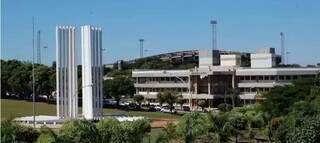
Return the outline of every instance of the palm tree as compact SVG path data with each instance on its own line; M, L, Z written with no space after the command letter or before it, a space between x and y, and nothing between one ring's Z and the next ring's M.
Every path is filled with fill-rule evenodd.
M177 127L177 137L184 141L186 143L192 142L200 138L208 132L207 124L206 121L206 117L198 112L191 112L193 113L186 114L180 119L178 124Z
M141 108L141 103L144 99L144 96L140 95L136 95L135 94L134 99L139 105Z
M218 114L218 113L209 112L206 117L208 125L209 135L214 137L216 141L216 142L220 143L224 143L228 141L233 129L231 125L228 121L228 113L222 113Z
M233 88L229 90L229 95L230 93L233 109L236 105L235 101L236 102L235 100L240 98L238 98L238 97L240 93L240 92L237 88Z
M173 104L177 102L178 98L177 94L173 92L164 91L164 92L158 94L157 96L158 100L160 103L160 104L165 103L169 104L170 110L171 113L173 109Z
M163 127L163 132L158 135L155 140L155 143L165 143L169 142L173 140L177 140L177 137L178 139L176 128L178 127L175 124L171 123L169 123L164 129Z
M183 110L183 105L185 102L185 101L182 96L183 95L180 95L177 101L177 102L180 106L181 110Z

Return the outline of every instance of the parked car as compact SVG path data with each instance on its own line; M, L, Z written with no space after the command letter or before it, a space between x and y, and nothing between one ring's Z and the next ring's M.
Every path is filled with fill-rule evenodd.
M166 113L176 113L176 110L174 109L173 108L171 112L170 109L168 106L164 106L163 109L162 107L160 111Z
M159 111L157 110L155 105L150 105L148 109L149 112L154 112Z
M158 105L156 105L155 108L157 111L161 111L161 109L162 107Z
M190 111L190 107L188 106L183 106L183 111Z

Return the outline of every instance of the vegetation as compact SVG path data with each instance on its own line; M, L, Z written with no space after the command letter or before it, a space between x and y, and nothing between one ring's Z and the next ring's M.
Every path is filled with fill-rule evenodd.
M22 100L2 99L1 100L1 120L25 116L30 116L33 114L32 111L32 102L30 102ZM155 112L135 111L127 111L118 109L114 109L106 108L108 109L103 109L105 115L106 114L117 115L138 116L143 116L152 120L155 119L176 119L180 117L179 115L162 113L160 112ZM38 102L36 102L36 114L39 115L56 115L56 107L55 105ZM81 110L81 108L78 109Z
M171 113L174 107L173 105L178 101L179 97L176 93L171 92L167 91L163 91L165 92L160 92L157 96L157 98L161 105L164 103L167 103L169 106Z
M2 98L4 97L13 98L26 99L30 99L32 94L32 64L28 62L23 62L16 60L9 60L7 61L1 60L1 67L2 65L1 72L1 87L2 85L1 92ZM51 94L55 87L55 70L54 66L50 67L44 65L36 64L35 67L35 74L36 92L37 98L41 95L47 95L47 99L51 99Z

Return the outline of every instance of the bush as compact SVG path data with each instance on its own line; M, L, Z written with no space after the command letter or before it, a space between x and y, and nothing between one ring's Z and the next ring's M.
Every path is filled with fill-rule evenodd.
M146 120L138 120L130 122L129 121L125 122L119 122L118 120L114 119L105 119L107 120L103 120L98 123L97 128L100 134L101 140L101 142L108 143L110 142L115 143L120 143L124 142L131 143L141 142L143 138L144 135L148 132L150 132L151 128L150 123Z
M230 123L233 127L234 128L238 130L243 130L245 129L247 124L247 120L243 114L239 113L232 113L234 114L230 114L229 117L229 121Z
M64 139L68 140L71 142L79 142L81 141L83 143L98 142L99 140L99 134L97 129L95 125L92 123L86 120L70 120L63 124L63 125L60 131L60 137Z
M218 105L218 109L223 112L227 112L232 110L233 106L232 108L232 105L226 103L222 103Z
M23 126L13 121L9 120L3 120L5 121L1 121L1 142L33 142L38 138L39 134L37 131L30 127Z

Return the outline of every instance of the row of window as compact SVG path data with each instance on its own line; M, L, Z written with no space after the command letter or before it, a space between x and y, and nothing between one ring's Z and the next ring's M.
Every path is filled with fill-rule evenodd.
M166 91L173 92L187 92L188 90L188 88L138 88L137 90L140 92L162 92Z
M137 77L136 79L136 83L140 83L153 82L160 82L158 83L164 82L162 83L171 82L183 82L180 80L184 80L182 81L187 82L187 77L178 77L180 78L174 77Z
M299 78L311 78L315 76L313 75L274 75L268 76L270 75L266 75L264 76L239 76L239 80L242 81L240 80L251 81L267 80L297 80Z
M253 92L267 92L271 90L271 88L239 88L240 92L250 92L248 93Z

